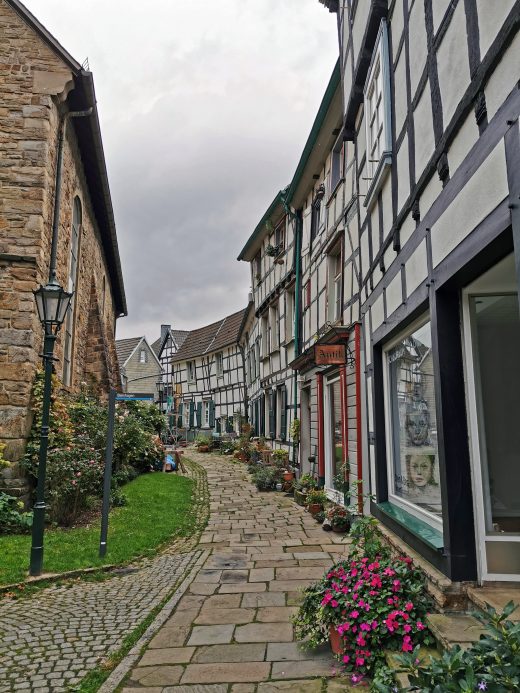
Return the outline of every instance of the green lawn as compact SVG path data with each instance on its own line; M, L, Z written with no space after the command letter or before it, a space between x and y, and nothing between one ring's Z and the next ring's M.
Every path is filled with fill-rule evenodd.
M67 530L47 529L45 535L44 572L60 572L83 568L125 563L135 557L153 554L157 547L175 538L187 536L198 530L193 501L194 482L190 479L172 474L153 473L141 476L124 486L123 490L128 499L128 505L113 510L110 514L107 554L103 560L98 557L100 522L96 522L88 527ZM25 579L27 575L30 549L30 535L8 535L0 537L0 585L10 584Z

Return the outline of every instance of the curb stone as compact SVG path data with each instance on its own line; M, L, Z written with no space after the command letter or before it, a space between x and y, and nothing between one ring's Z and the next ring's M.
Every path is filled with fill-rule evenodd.
M113 693L129 672L139 657L142 649L152 638L169 617L201 568L210 554L210 550L204 550L200 554L191 570L189 574L183 581L147 629L98 690L98 693Z

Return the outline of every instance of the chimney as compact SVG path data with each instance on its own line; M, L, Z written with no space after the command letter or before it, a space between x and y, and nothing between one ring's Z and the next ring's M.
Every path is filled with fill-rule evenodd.
M171 325L169 324L161 324L161 344L164 340L164 339L168 333L171 328Z

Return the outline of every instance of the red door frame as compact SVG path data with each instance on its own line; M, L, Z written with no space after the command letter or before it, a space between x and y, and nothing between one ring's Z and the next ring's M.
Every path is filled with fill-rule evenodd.
M323 374L317 373L316 377L317 381L318 418L318 474L320 485L324 485L325 477L325 458L324 435L324 430L323 383Z
M358 489L358 510L361 514L363 510L363 482L362 453L362 433L361 410L361 327L359 323L355 323L355 342L354 346L355 350L355 369L356 391L356 427L357 467Z

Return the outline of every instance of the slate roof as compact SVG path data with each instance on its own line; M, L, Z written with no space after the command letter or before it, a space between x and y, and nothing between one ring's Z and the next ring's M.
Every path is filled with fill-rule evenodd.
M178 348L180 348L186 339L190 331L182 330L170 330L174 340L176 343ZM163 347L163 343L161 337L160 337L152 343L151 347L154 352L159 359L160 354Z
M178 352L172 358L173 362L184 361L216 351L230 345L238 342L240 334L249 310L250 306L209 325L189 332Z
M120 366L123 366L126 362L143 337L137 337L118 340L115 341L116 350L119 363Z

